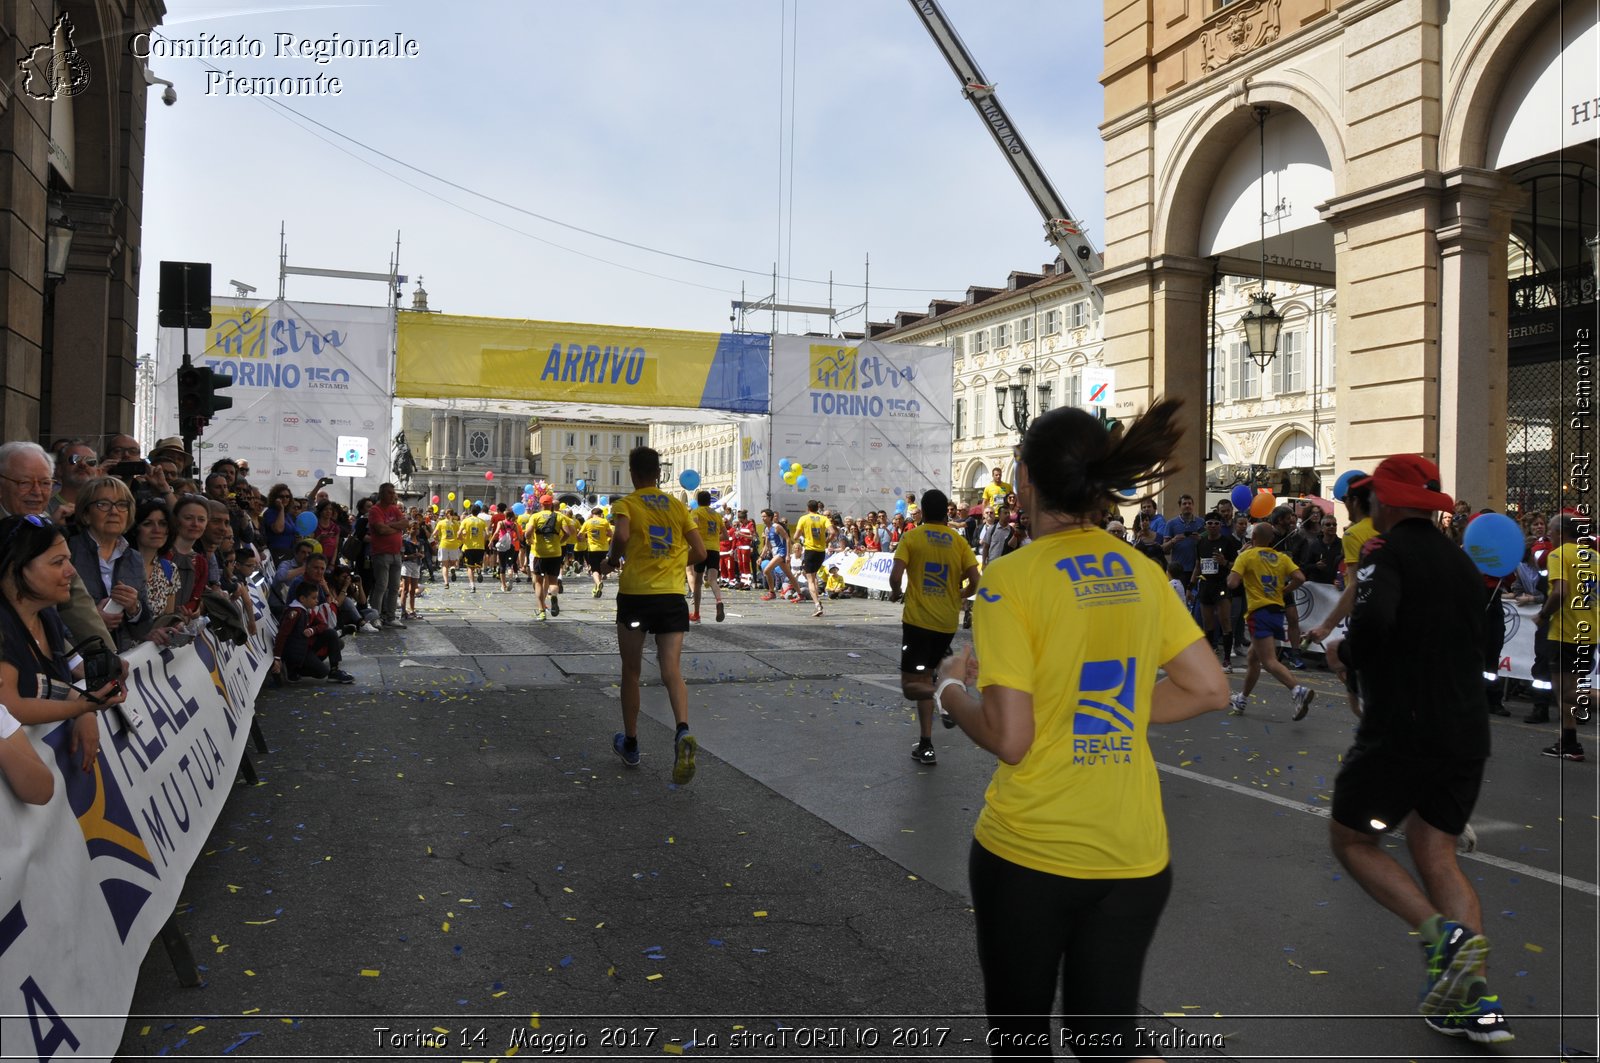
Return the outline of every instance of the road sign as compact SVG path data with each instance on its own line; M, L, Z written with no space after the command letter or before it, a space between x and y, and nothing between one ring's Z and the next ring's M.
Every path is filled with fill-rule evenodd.
M337 457L336 476L359 478L367 474L369 439L364 437L339 436L337 440Z
M1086 403L1091 406L1109 408L1115 404L1115 374L1113 369L1101 367L1086 367L1083 372L1083 384Z

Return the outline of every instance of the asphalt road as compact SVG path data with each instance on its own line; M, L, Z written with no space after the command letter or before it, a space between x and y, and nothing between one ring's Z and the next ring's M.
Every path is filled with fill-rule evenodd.
M772 1059L887 1055L934 1058L987 1055L964 865L993 759L955 733L936 729L937 766L913 763L914 711L898 694L898 608L881 602L840 601L815 621L809 609L730 592L728 621L697 625L684 651L700 771L688 787L670 783L670 715L660 686L646 686L642 767L627 771L609 751L618 722L613 604L574 584L558 619L533 622L530 588L473 594L431 584L408 631L351 639L352 687L295 686L264 692L259 710L272 752L255 757L261 785L237 788L188 884L178 917L204 969L204 987L181 989L159 945L143 966L120 1056L425 1059L705 1055ZM1266 679L1244 718L1216 714L1152 732L1169 820L1176 886L1148 961L1142 1000L1152 1043L1172 1059L1592 1058L1597 1035L1597 767L1538 757L1550 729L1495 719L1495 751L1475 820L1480 849L1462 859L1483 900L1492 976L1519 1040L1491 1051L1437 1036L1413 1013L1422 978L1418 939L1343 874L1326 847L1330 788L1353 723L1329 674L1302 673L1320 695L1308 719L1293 724L1286 692Z

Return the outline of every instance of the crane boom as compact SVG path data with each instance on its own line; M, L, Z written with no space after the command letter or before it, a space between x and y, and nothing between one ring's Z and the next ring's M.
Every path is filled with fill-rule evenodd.
M1081 224L1075 219L1004 110L992 86L983 75L936 0L908 0L961 83L963 94L972 104L1043 217L1047 241L1057 247L1067 265L1089 294L1097 313L1103 308L1102 293L1089 276L1102 267L1101 257L1084 234Z

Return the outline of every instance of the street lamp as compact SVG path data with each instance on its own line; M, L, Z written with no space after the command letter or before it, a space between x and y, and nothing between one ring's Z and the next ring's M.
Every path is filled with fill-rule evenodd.
M1265 371L1275 357L1283 319L1273 308L1273 296L1267 289L1265 235L1265 187L1266 169L1264 139L1264 123L1270 109L1258 105L1254 110L1258 121L1258 136L1260 147L1260 246L1261 262L1260 287L1252 298L1252 309L1240 320L1248 355L1261 370Z
M68 261L76 227L65 214L59 214L49 219L47 226L47 251L45 267L45 276L48 284L59 284L66 279Z
M1031 420L1028 391L1033 369L1030 364L1024 363L1017 367L1017 372L1020 382L1016 387L1009 387L1002 385L996 387L997 410L1002 426L1019 434L1024 434ZM1009 391L1011 400L1009 422L1007 415L1007 397Z

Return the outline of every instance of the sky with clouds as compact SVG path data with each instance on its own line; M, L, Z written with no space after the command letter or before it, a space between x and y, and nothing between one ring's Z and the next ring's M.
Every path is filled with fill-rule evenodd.
M276 295L280 223L292 265L384 272L399 235L401 272L424 280L433 308L452 313L724 331L733 299L767 296L775 263L786 302L820 305L848 308L863 302L864 259L871 255L870 317L880 321L1049 260L1040 218L906 0L611 0L277 6L171 0L148 66L177 87L177 104L162 107L160 85L149 90L140 351L154 350L157 260L211 261L217 294L234 278ZM1100 4L1091 0L944 0L943 7L1016 124L1097 246L1104 246ZM412 58L279 57L281 42L333 37L416 41ZM232 78L338 77L340 94L260 99L239 93ZM291 299L372 304L384 301L378 284L290 276ZM263 55L183 57L160 52L241 39ZM790 333L827 328L825 318L794 316L778 325ZM841 325L861 329L859 310Z

